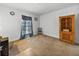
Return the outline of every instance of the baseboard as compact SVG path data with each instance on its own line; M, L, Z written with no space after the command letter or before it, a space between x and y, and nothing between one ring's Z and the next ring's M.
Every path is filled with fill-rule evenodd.
M48 37L50 37L56 39L60 40L58 39L60 38L50 36L45 34L41 34Z

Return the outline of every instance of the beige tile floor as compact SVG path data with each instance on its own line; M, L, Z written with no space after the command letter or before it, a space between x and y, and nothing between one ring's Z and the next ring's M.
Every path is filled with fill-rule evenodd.
M50 37L42 35L38 35L36 36L35 36L31 38L17 41L18 42L14 42L12 48L10 50L10 55L17 56L79 56L79 46L69 44L61 41L55 38Z

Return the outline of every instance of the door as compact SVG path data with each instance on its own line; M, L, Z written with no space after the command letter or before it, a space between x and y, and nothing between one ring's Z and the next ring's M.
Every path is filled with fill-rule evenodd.
M33 31L32 22L32 18L31 17L22 15L21 28L21 39L24 39L32 36L33 35Z
M60 23L60 40L67 42L71 44L74 44L74 15L69 15L71 16L63 16L59 17Z

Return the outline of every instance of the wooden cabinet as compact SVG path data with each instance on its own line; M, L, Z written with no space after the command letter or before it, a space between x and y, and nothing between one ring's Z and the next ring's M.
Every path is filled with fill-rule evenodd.
M69 15L71 16L63 16L59 17L60 28L59 26L60 32L59 30L60 36L59 35L60 39L61 40L67 42L71 44L74 44L74 33L75 35L74 28L74 17L76 16L72 15Z
M8 43L8 39L0 39L0 56L8 56L9 54Z

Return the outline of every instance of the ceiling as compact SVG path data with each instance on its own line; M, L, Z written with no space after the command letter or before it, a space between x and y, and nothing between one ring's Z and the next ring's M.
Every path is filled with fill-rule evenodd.
M78 5L78 3L4 3L0 4L1 5L2 5L10 7L17 8L23 10L30 11L31 12L39 15L44 14L48 12L54 11L60 9L72 6L73 5Z

